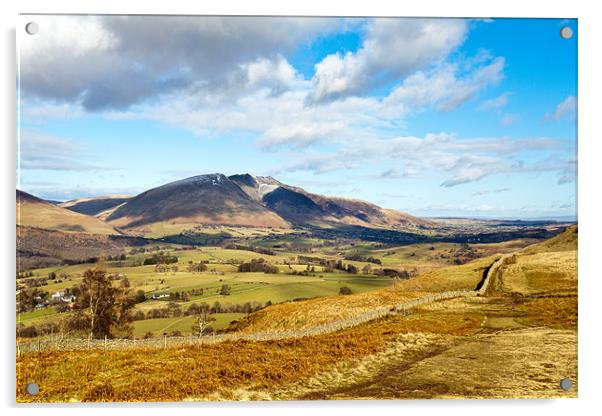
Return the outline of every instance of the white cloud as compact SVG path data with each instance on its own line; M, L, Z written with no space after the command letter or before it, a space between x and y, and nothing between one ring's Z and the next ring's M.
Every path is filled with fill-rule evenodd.
M24 36L19 50L21 65L21 87L24 93L51 100L74 102L81 102L86 110L123 109L193 85L203 85L207 88L220 88L230 78L235 77L241 65L254 62L249 69L250 81L265 80L261 65L266 63L260 59L273 59L280 53L291 50L300 42L308 41L316 35L338 29L344 23L339 19L311 18L266 17L132 16L66 16L45 15L36 17L41 31L35 36ZM285 66L276 66L276 78L291 75Z
M550 120L559 120L565 118L573 118L576 116L577 106L577 98L574 96L567 96L563 101L556 106L555 110L551 113L546 113L545 119Z
M258 143L261 147L270 148L275 148L287 144L299 147L303 147L321 140L327 140L333 136L339 134L345 130L345 125L341 122L334 122L330 123L325 123L317 125L305 124L295 124L284 126L269 127L259 140Z
M480 180L491 175L537 172L556 172L564 170L565 164L555 158L536 163L524 163L520 158L526 151L546 153L557 148L560 144L557 140L542 138L512 139L508 138L459 138L454 135L444 133L428 134L423 137L409 136L399 136L390 139L370 137L338 143L338 149L328 154L309 154L279 168L274 172L308 172L321 173L352 168L376 168L389 167L379 175L379 179L394 179L414 177L426 174L438 173L448 177L440 184L444 187L452 187Z
M384 84L393 80L399 80L417 70L429 65L440 63L457 47L464 41L467 31L467 22L462 19L416 19L378 18L369 20L366 29L366 37L357 53L335 54L329 55L315 66L316 71L312 81L316 87L310 99L317 102L330 100L349 95L359 94L370 88Z
M479 105L479 110L493 110L499 112L502 108L506 106L509 98L513 94L510 92L506 92L492 99L486 100Z
M506 61L500 57L474 69L467 74L460 76L458 65L447 64L435 69L429 74L418 72L406 78L402 84L393 90L389 96L385 99L385 103L394 106L400 106L408 111L417 111L432 105L436 105L440 111L450 111L456 108L482 90L503 80L503 72Z

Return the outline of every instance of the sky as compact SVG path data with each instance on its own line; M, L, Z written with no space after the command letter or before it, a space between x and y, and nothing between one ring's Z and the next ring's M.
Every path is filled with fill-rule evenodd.
M136 194L175 180L206 173L266 175L319 194L357 198L416 215L491 218L576 218L577 132L577 21L573 19L477 19L85 16L26 16L40 25L38 34L19 33L17 187L40 197L57 201L111 194ZM563 40L559 30L568 25L575 36Z

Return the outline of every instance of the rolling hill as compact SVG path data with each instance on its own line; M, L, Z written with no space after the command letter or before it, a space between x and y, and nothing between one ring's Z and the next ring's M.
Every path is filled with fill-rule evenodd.
M67 232L72 232L109 235L114 234L120 234L114 227L94 217L69 210L48 202L22 191L17 190L16 195L17 225Z

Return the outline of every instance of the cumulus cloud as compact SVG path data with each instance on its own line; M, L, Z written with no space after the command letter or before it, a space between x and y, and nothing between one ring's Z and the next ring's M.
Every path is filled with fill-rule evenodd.
M233 77L235 72L246 69L251 83L265 80L265 70L274 70L264 58L275 58L280 52L289 51L299 42L338 27L338 20L319 18L275 18L213 17L109 16L50 16L35 16L41 30L36 36L23 37L20 47L21 87L25 93L52 100L67 101L80 100L86 110L121 109L193 85L203 85L207 88L219 88L228 77ZM290 76L290 71L276 58L276 78Z
M417 70L429 65L441 62L457 47L464 41L468 29L466 21L462 19L416 19L378 18L369 20L366 29L366 35L361 47L356 53L349 52L343 55L337 53L326 56L322 61L315 65L315 74L312 80L315 88L310 98L314 102L326 101L354 94L358 94L376 86L382 85L394 80L399 80Z
M567 96L563 101L556 106L554 111L550 113L546 113L545 119L550 120L558 120L566 118L573 118L576 116L577 106L577 98L574 96Z
M448 64L435 69L429 74L420 71L406 78L402 84L394 89L384 102L395 107L400 106L408 111L416 111L434 105L441 111L450 111L461 105L483 89L496 84L502 79L505 62L504 58L499 57L476 68L464 75L459 75L460 69L458 65Z

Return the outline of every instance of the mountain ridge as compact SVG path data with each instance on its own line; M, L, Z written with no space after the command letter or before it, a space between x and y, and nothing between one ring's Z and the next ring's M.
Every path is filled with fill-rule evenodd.
M310 225L331 227L339 224L396 229L428 227L432 223L398 211L385 209L365 201L336 197L329 197L308 192L301 188L285 184L269 176L254 176L248 173L227 176L220 173L211 173L178 180L153 188L133 197L112 211L106 218L107 222L121 229L144 234L153 233L181 232L199 225L215 225L276 228L287 228Z

